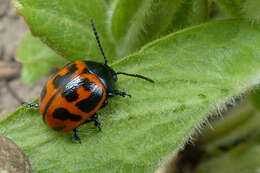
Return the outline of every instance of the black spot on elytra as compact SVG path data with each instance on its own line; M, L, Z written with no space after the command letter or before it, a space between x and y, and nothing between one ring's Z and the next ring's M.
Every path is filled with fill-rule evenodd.
M46 85L45 85L42 90L40 95L40 99L42 102L45 97L47 92L47 90Z
M57 108L59 109L55 109L53 113L53 118L55 118L61 120L67 120L69 119L73 121L79 121L83 118L79 115L76 115L69 113L66 109L62 108Z
M57 131L61 131L63 129L67 127L65 126L59 126L55 127L52 127L53 130Z
M82 73L86 74L90 73L88 69L86 68L84 68L82 72Z
M72 64L68 66L67 69L68 69L68 73L67 73L64 75L63 76L59 75L58 75L54 78L53 83L54 87L57 88L61 87L67 84L71 79L72 74L77 71L77 69L76 64Z
M77 100L79 96L77 93L77 90L75 89L73 90L64 90L64 92L62 92L62 97L66 97L65 98L68 102L72 102Z
M67 68L70 74L71 72L72 74L77 71L78 68L77 68L76 64L72 64L67 67Z
M103 94L103 90L100 88L95 90L94 90L91 95L87 98L78 102L76 105L81 111L88 113L90 112L98 105L102 98Z
M54 87L57 88L60 86L61 81L63 77L64 76L58 75L54 78L53 83Z
M59 93L59 91L56 91L52 96L47 103L44 108L43 117L43 121L45 122L46 113L47 113L49 107L55 98Z
M96 84L91 82L86 78L82 80L82 85L85 90L90 91L94 90L94 89L96 85Z
M66 84L62 93L62 97L65 97L68 102L72 102L77 100L79 96L77 92L77 89L82 86L85 90L90 91L94 90L96 85L88 80L87 78L80 79L80 78L81 77L77 76L72 79Z

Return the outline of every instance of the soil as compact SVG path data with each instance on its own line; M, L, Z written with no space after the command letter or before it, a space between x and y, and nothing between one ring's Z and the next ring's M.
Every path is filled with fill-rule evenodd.
M21 70L22 65L15 60L16 53L16 49L20 41L25 33L30 31L29 30L23 18L18 15L17 14L10 0L0 0L0 119L4 118L4 117L12 112L21 105L20 101L15 98L12 94L9 89L10 87L23 101L29 102L33 100L39 96L42 87L46 79L42 79L42 80L35 83L26 84L22 82L20 78Z

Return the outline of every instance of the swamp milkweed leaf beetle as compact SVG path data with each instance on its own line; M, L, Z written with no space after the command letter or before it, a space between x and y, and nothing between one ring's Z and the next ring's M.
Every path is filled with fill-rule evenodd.
M39 103L34 103L28 104L28 107L35 107L39 108L41 114L44 122L50 127L55 130L61 132L73 131L74 135L73 139L81 143L81 140L78 135L78 127L83 124L90 122L94 122L95 126L97 126L100 131L101 129L101 125L96 112L107 105L108 99L116 95L124 97L128 96L131 97L131 95L115 89L115 83L118 79L117 76L121 74L139 78L146 80L150 82L154 82L153 80L144 76L136 74L131 74L123 72L115 72L112 68L108 66L106 57L100 42L94 23L92 18L90 22L100 50L104 58L104 63L105 64L91 61L77 61L64 67L48 81L43 88L39 99Z

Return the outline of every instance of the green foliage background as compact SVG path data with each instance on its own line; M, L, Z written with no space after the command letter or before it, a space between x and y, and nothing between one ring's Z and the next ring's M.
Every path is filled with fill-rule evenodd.
M260 3L256 0L130 0L114 0L109 2L98 0L79 0L75 1L67 0L13 0L14 5L20 15L24 17L30 27L32 35L28 33L19 46L17 58L24 64L22 76L25 82L34 81L49 73L51 67L61 67L65 64L77 60L89 60L102 62L103 58L100 53L89 20L93 18L111 67L117 71L142 74L156 80L154 85L141 80L120 76L116 88L132 93L133 99L113 98L107 107L99 111L103 131L99 133L93 125L84 126L80 128L80 136L84 142L80 145L72 141L72 133L59 134L46 127L42 121L38 110L28 109L24 106L20 108L0 122L0 132L10 138L19 145L29 158L35 172L105 172L152 172L172 153L185 144L208 117L227 108L225 104L251 90L259 83L260 79L260 9ZM204 163L196 171L202 172L213 165L217 165L222 162L213 160ZM249 155L255 148L259 148L259 139L246 146L253 146L252 150L248 150ZM225 159L227 154L218 157Z

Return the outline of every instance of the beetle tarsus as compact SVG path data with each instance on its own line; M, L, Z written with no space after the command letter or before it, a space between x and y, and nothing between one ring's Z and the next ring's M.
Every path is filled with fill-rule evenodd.
M94 125L98 127L99 131L102 131L101 127L101 123L100 122L97 114L95 114L94 119Z
M93 122L94 122L94 125L98 127L99 131L102 131L101 127L101 123L100 122L97 114L95 114L95 115L85 121L84 124L86 123Z
M74 134L73 139L81 144L81 140L78 135L78 128L74 128L76 129L73 129Z
M129 96L131 99L131 95L125 92L124 92L117 90L113 90L112 92L108 93L109 98L110 97L114 97L112 96L118 95L124 97Z
M37 103L29 103L28 105L26 102L23 104L27 104L27 107L28 108L33 108L31 107L38 108L39 106L39 104Z

